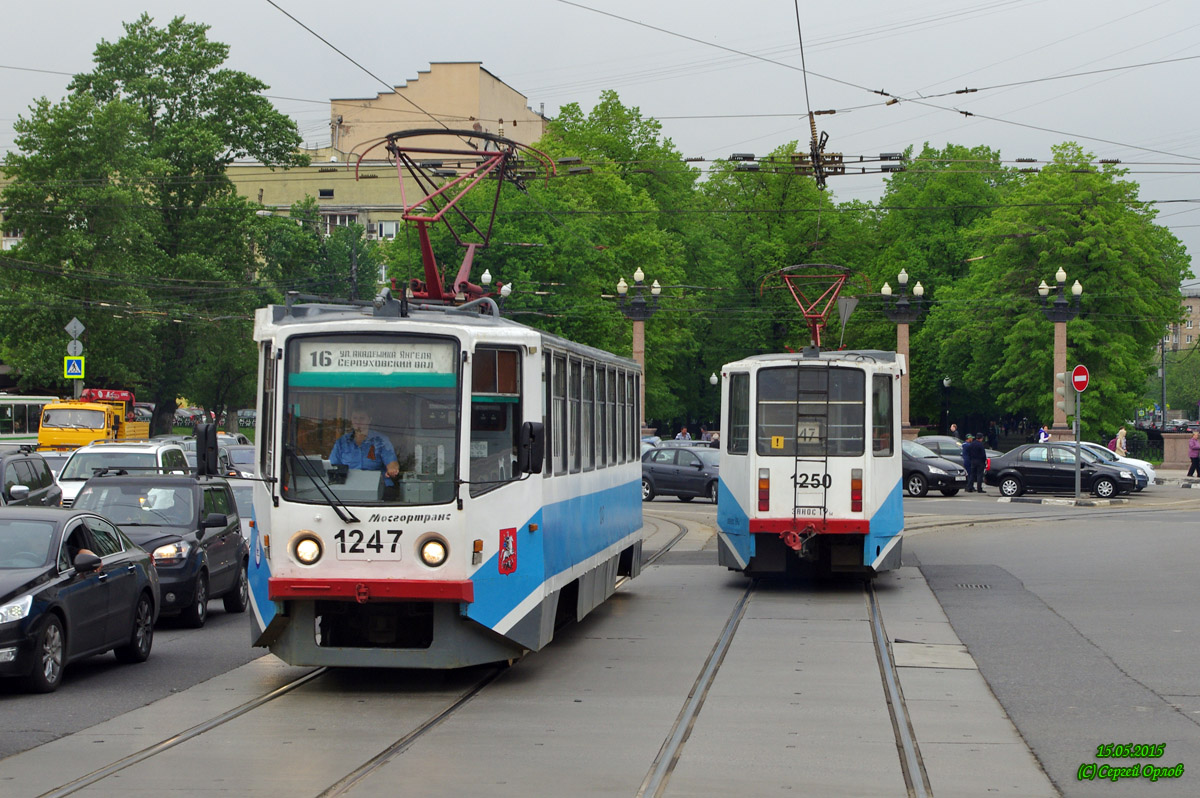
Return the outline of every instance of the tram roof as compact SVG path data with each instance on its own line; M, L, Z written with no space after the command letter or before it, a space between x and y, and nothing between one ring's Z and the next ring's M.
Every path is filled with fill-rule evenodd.
M460 326L478 330L504 330L537 334L545 343L596 359L611 362L618 361L631 368L642 369L634 360L564 338L501 316L477 312L450 305L445 306L418 302L408 304L408 316L378 316L371 303L346 304L313 302L297 302L289 306L273 304L258 310L256 316L256 329L265 325L283 327L292 324L373 320L382 322L411 321Z
M754 355L724 365L728 367L736 364L773 363L849 362L856 363L868 362L885 363L896 363L902 360L895 351L877 350L823 350L816 353L795 352Z

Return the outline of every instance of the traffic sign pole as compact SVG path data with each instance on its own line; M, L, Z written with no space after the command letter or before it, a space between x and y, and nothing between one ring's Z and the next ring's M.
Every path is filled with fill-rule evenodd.
M1082 393L1088 386L1090 379L1090 375L1086 366L1079 364L1074 367L1071 373L1071 385L1074 390L1075 404L1074 410L1075 464L1075 501L1079 502L1081 491L1081 463L1080 422L1081 398Z
M68 357L64 359L64 377L74 380L73 385L73 398L79 400L82 394L84 369L84 359L82 355L83 347L78 338L87 328L74 316L64 329L71 338L66 350Z

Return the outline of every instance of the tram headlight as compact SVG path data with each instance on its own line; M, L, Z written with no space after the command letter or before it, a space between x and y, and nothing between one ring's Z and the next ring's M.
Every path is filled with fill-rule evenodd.
M444 563L448 555L447 547L444 541L438 538L430 538L421 544L420 549L420 555L423 562L430 567L438 567Z
M293 554L300 563L306 565L313 565L320 559L323 553L323 546L320 540L314 533L305 531L296 537L293 544Z

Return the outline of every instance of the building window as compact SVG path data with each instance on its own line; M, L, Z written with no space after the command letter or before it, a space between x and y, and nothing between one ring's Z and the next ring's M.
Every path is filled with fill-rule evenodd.
M1186 320L1186 327L1187 329L1191 329L1193 328L1193 324L1191 319Z
M319 193L318 198L323 200L332 199L334 198L334 189L330 188L323 188L319 189Z
M381 221L376 223L376 229L378 237L384 239L394 239L398 233L400 221Z
M330 235L335 227L342 226L349 226L358 222L357 214L325 214L323 218L325 225L325 234Z

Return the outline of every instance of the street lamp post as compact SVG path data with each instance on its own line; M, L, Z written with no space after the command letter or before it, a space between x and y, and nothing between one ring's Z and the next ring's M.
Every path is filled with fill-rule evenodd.
M1055 324L1053 374L1066 373L1067 369L1066 350L1067 343L1066 324L1077 316L1080 310L1082 289L1081 283L1077 279L1071 287L1072 300L1068 300L1065 295L1065 288L1067 277L1064 269L1060 267L1055 276L1057 284L1057 294L1053 302L1048 299L1050 288L1043 279L1037 289L1041 302L1043 311L1047 319ZM1066 411L1054 403L1052 432L1063 434L1069 430L1066 421Z
M644 323L657 312L661 286L656 279L650 287L651 301L647 302L645 298L644 273L639 266L633 274L634 283L632 296L629 296L629 286L622 276L617 285L620 307L624 315L632 321L633 333L632 350L633 358L642 368L642 377L639 388L639 402L642 424L645 427L645 379L646 375Z
M908 284L909 276L903 267L897 276L900 289L899 295L895 297L889 284L885 282L881 290L885 300L884 312L888 319L897 325L897 352L904 357L905 369L901 376L901 399L900 403L902 436L909 438L916 437L918 431L910 426L910 388L909 383L911 367L909 360L909 325L920 317L925 308L924 289L919 280L914 286L912 292L914 299L910 302L908 298Z
M951 385L951 378L947 376L941 380L942 388L942 418L939 427L940 434L944 435L948 434L949 426L949 414L948 403L949 389Z

